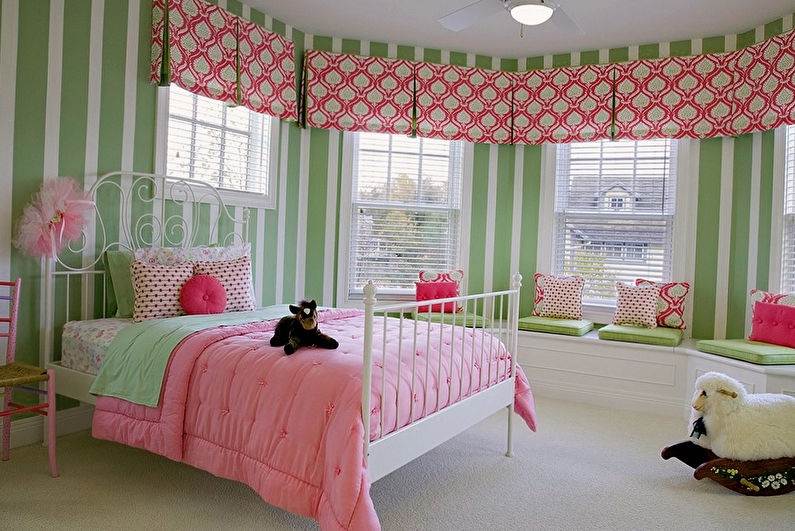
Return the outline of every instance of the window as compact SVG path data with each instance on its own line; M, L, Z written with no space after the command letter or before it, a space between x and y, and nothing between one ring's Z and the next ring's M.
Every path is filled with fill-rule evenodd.
M244 107L235 107L228 104L191 93L172 84L168 90L168 118L166 163L165 172L170 176L193 179L207 183L220 190L228 190L259 195L252 203L262 203L269 208L273 206L273 183L270 175L272 122L279 122L270 116L254 112Z
M676 142L667 138L638 141L604 141L558 145L555 195L552 270L558 274L578 274L586 279L583 297L585 303L600 305L615 305L615 281L631 282L640 277L657 281L670 281L673 261L674 224L676 185Z
M784 208L783 239L783 249L781 269L781 289L785 292L795 292L795 126L788 126L786 130L786 158Z
M380 294L413 294L418 271L424 269L448 269L457 267L461 210L462 155L463 147L460 142L373 133L354 133L353 146L350 216L350 233L347 289L349 296L360 296L365 283L371 279L378 285Z

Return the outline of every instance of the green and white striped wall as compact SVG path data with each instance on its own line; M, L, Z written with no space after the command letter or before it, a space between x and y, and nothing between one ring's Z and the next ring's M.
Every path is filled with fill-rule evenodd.
M21 255L10 243L14 221L45 176L68 175L87 185L104 173L120 169L147 172L155 170L155 121L157 88L149 83L151 4L149 0L2 0L0 15L0 199L0 278L23 276L24 294L20 315L20 360L37 363L40 343L42 263ZM698 200L693 333L697 337L742 337L746 319L746 292L752 287L768 287L771 249L771 214L776 136L771 132L698 141L697 158ZM277 209L252 211L250 237L253 247L256 281L263 304L294 300L306 295L330 305L336 303L341 181L343 161L341 132L300 128L295 124L281 123L278 136ZM511 271L519 270L526 277L521 299L524 314L530 311L539 232L550 228L551 220L538 219L542 172L542 146L476 145L466 149L464 205L470 210L464 236L462 265L467 271L469 292L508 288ZM793 27L792 15L739 35L516 59L498 58L410 46L309 35L233 0L216 0L219 5L294 40L299 58L308 48L518 71L580 64L727 51L757 42ZM110 237L119 226L111 224ZM141 205L134 215L146 212Z

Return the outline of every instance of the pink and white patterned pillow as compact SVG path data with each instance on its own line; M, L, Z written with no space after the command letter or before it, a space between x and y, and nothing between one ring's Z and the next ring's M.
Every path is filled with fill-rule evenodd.
M455 282L455 296L460 296L460 285L464 278L464 271L460 269L456 269L454 270L421 270L419 273L419 280L423 283L450 282ZM460 302L456 306L456 312L460 311L464 308Z
M582 293L585 282L584 278L576 276L562 277L546 275L543 281L543 303L538 314L542 317L565 319L582 319Z
M184 262L209 261L227 261L236 259L246 256L250 256L251 244L247 241L222 247L210 247L206 246L188 247L155 247L134 249L134 259L150 264L173 265Z
M616 282L617 298L613 324L618 325L628 324L650 328L657 328L657 303L659 296L659 290L654 284L638 286Z
M147 264L141 261L135 260L131 266L131 273L135 295L133 314L133 321L138 322L151 319L179 316L185 313L180 303L180 293L183 286L193 275L194 268L192 263L188 262L172 266Z
M790 306L795 306L795 293L790 293L778 294L762 290L755 289L750 291L750 308L752 319L754 314L755 304L757 302L776 304L780 304Z
M643 279L636 279L635 286L646 286L651 285L655 286L660 290L657 305L657 322L658 326L681 329L685 329L686 325L684 319L684 306L686 298L690 288L689 283L683 282L659 283Z
M252 279L252 271L251 260L247 255L236 260L224 261L196 261L195 266L195 275L210 275L220 281L226 292L227 299L225 312L246 311L254 310L257 306L250 290Z
M533 316L541 316L543 311L546 280L552 278L556 278L560 280L575 281L578 279L582 280L584 286L584 280L582 277L574 276L561 276L538 273L534 275L535 284L534 307L532 313Z

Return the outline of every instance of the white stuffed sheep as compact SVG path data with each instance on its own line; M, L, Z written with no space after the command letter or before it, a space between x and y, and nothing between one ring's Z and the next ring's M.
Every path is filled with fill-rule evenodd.
M742 384L730 377L716 372L709 372L696 379L692 407L691 424L701 416L707 435L690 437L696 444L710 449L719 457L744 461L788 457L795 457L795 398L782 394L748 394Z

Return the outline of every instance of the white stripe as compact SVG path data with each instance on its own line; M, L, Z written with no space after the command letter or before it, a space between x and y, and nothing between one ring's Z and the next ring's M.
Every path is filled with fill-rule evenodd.
M602 64L606 64L610 62L609 53L609 49L600 49L599 52L599 63Z
M0 27L0 109L4 110L5 117L0 123L0 187L7 192L0 195L0 212L6 213L0 216L0 278L11 279L10 266L12 230L12 221L10 213L12 207L13 167L14 130L15 114L16 78L18 35L18 15L19 7L18 0L3 0L2 5L2 21Z
M523 58L519 59L518 65L520 70L518 71L523 72L527 71L528 60L527 56Z
M450 51L448 50L442 50L441 53L441 63L447 65L451 64L450 63Z
M628 47L628 60L633 61L634 61L638 60L639 54L639 46L635 45L632 45Z
M264 23L264 27L268 30L272 30L273 26L273 20L272 16L266 14L265 17Z
M296 254L295 269L296 273L295 280L295 292L294 297L298 298L303 297L305 288L306 264L306 241L308 221L308 201L310 142L311 137L309 129L302 129L300 133L300 147L297 220ZM304 42L305 49L311 49L313 45L313 35L305 35Z
M341 53L342 38L334 37L332 39L332 47L331 45L332 50L331 51L335 53Z
M370 41L361 41L360 44L360 55L365 56L370 56Z
M339 131L332 129L329 133L329 153L327 171L326 207L325 224L323 287L323 305L334 306L334 270L336 243L336 224L339 150L341 136Z
M474 144L468 142L464 142L463 147L463 162L461 204L461 237L459 238L460 246L459 266L466 271L468 269L470 256L469 245L471 234L472 189L474 165ZM469 275L465 275L463 280L462 293L464 294L468 293L467 288Z
M703 39L699 38L691 39L691 55L699 55L703 53Z
M475 55L471 53L467 53L466 56L466 66L470 67L474 67L475 65Z
M730 250L732 203L734 142L734 138L724 137L722 140L721 183L719 221L718 258L716 277L716 293L714 327L714 338L719 339L725 338L728 300Z
M217 245L221 239L220 236L220 225L223 210L217 203L209 203L209 231L208 240L210 245ZM171 243L178 245L175 241ZM222 217L227 217L224 213ZM183 242L183 244L187 244L187 242Z
M784 32L790 31L795 23L795 13L787 16L783 17L783 21L782 28Z
M727 35L724 42L724 52L730 52L737 50L737 34Z
M761 180L761 170L762 162L761 158L762 144L762 134L759 132L754 132L752 139L751 178L750 213L749 218L749 237L746 294L752 289L757 289L756 282L757 272L759 224L759 207ZM745 336L750 335L751 321L751 312L746 310Z
M128 8L124 101L123 130L121 165L121 171L133 171L133 166L136 123L136 113L138 50L139 22L140 0L129 0ZM119 223L120 231L118 241L125 244L129 243L124 229L131 220L123 218L132 214L129 210L130 205L126 203L124 199L130 192L132 181L130 176L126 175L121 177L122 197L122 203L119 212Z
M288 148L289 126L287 122L283 122L280 136L281 148L279 172L278 218L277 225L277 241L275 285L275 303L283 303L284 260L285 254L284 244L286 225L287 166Z
M669 57L670 57L670 42L663 42L659 44L659 54L660 58Z
M218 7L225 10L227 9L227 0L218 0Z
M485 238L485 247L484 276L483 291L488 292L492 291L493 283L495 237L497 189L498 173L498 145L494 144L489 144L489 155L488 188L486 217Z
M390 44L387 44L387 54L389 58L397 58L397 44L392 43L388 43Z
M754 43L759 43L765 40L764 35L764 26L759 26L755 28L754 41Z
M769 283L767 287L769 291L780 292L781 284L781 272L782 258L784 205L786 160L786 125L776 129L774 133L773 188L772 192L771 219L771 246L769 272ZM761 290L765 286L759 286Z
M512 276L519 271L519 267L521 244L522 208L523 190L524 160L525 146L520 144L515 146L514 177L512 221L511 246L511 255L510 274Z
M553 68L553 56L551 55L544 55L543 58L543 65L544 69L549 69Z
M424 61L424 48L420 47L415 47L414 50L414 60L417 61Z
M48 61L46 106L43 178L56 177L59 173L59 153L62 71L63 43L63 24L64 4L63 0L52 0L50 7L48 47Z
M90 26L90 40L87 109L86 143L84 187L87 191L97 181L98 161L99 127L101 95L102 60L104 9L104 0L94 0L92 4ZM95 219L88 222L85 251L83 255L83 265L88 266L94 259L93 253L95 240ZM94 300L93 282L83 282L83 295L81 313L81 319L89 319L89 304Z
M580 66L581 58L581 53L578 51L574 51L576 52L571 52L570 57L570 66L574 67L576 66Z
M243 19L251 21L251 8L249 5L243 4L242 6L242 10L241 15Z

